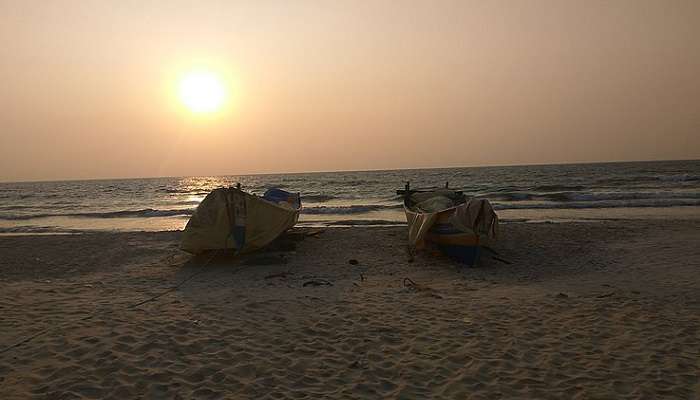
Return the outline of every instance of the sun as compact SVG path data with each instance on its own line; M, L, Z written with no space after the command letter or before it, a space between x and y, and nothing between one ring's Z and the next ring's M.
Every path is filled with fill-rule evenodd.
M180 80L178 88L179 99L191 112L200 114L217 112L222 108L226 100L227 94L226 87L221 78L212 72L206 71L190 71Z

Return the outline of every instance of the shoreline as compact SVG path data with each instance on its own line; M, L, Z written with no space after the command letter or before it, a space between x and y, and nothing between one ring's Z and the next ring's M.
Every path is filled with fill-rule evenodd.
M500 222L505 224L518 223L570 223L574 222L589 223L617 221L664 220L700 220L700 206L676 206L668 207L578 209L551 209L547 210L533 209L501 210L497 211ZM147 218L73 218L48 218L29 220L28 221L41 222L34 225L24 225L0 220L0 236L43 234L68 234L96 232L162 232L183 230L188 218L151 217ZM370 214L365 217L320 218L316 216L311 218L303 214L296 227L311 228L353 226L357 227L370 226L380 227L385 226L406 226L405 217L402 209L391 214L380 213L376 215Z
M418 397L462 398L525 397L691 398L698 393L700 343L696 334L700 328L700 248L700 220L627 220L595 223L505 224L495 248L507 264L485 254L480 267L459 269L449 259L423 251L410 263L405 251L406 227L295 228L271 249L240 258L218 257L207 263L177 250L179 232L100 232L81 235L0 236L2 264L0 271L0 351L40 332L34 339L0 354L0 387L5 399L60 397L82 398L181 397L289 398Z

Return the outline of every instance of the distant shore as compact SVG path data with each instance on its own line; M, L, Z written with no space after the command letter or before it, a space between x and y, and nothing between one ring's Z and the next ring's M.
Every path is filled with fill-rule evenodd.
M226 256L194 258L177 250L179 232L146 232L0 236L0 391L2 399L77 398L301 398L405 397L410 398L693 398L699 395L700 315L700 220L637 220L504 225L495 247L498 257L485 253L480 267L463 269L440 255L422 252L410 263L405 252L405 227L295 228L270 250L234 260Z

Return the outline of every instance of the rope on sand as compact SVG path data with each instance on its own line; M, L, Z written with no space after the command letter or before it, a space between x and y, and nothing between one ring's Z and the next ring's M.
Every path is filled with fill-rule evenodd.
M480 246L484 249L488 251L492 254L491 256L494 260L510 265L513 263L499 256L501 256L502 255L492 248L488 246Z
M154 301L161 297L178 289L198 275L199 275L209 270L203 269L220 253L217 249L199 269L184 279L174 286L156 295L144 300L126 307L125 309L133 309L144 304ZM66 328L76 322L85 321L93 318L98 315L102 315L115 311L111 310L109 311L95 312L87 316L75 319L58 326L49 327L30 336L25 338L20 341L1 350L0 349L0 354L3 354L53 330L60 328Z
M127 309L132 309L144 304L154 301L163 296L169 293L178 289L186 283L195 277L207 271L208 270L202 269L205 267L218 255L220 251L216 250L218 251L213 252L209 259L203 264L200 270L196 271L176 285L152 297L135 304L128 306Z

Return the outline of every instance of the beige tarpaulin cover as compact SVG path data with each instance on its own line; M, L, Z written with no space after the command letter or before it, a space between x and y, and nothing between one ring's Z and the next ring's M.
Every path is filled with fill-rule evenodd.
M261 248L272 241L285 231L295 225L298 219L299 209L293 207L287 203L274 203L234 188L220 188L209 193L196 209L184 230L180 246L182 250L195 254L208 250L233 249L239 252L246 252Z
M449 222L456 228L464 232L473 232L478 235L495 239L497 235L498 218L489 201L485 199L471 199L467 202L455 207L435 211L429 210L442 204L440 191L412 194L414 203L418 203L418 210L405 207L409 233L409 246L423 247L425 236L441 215L449 214Z

